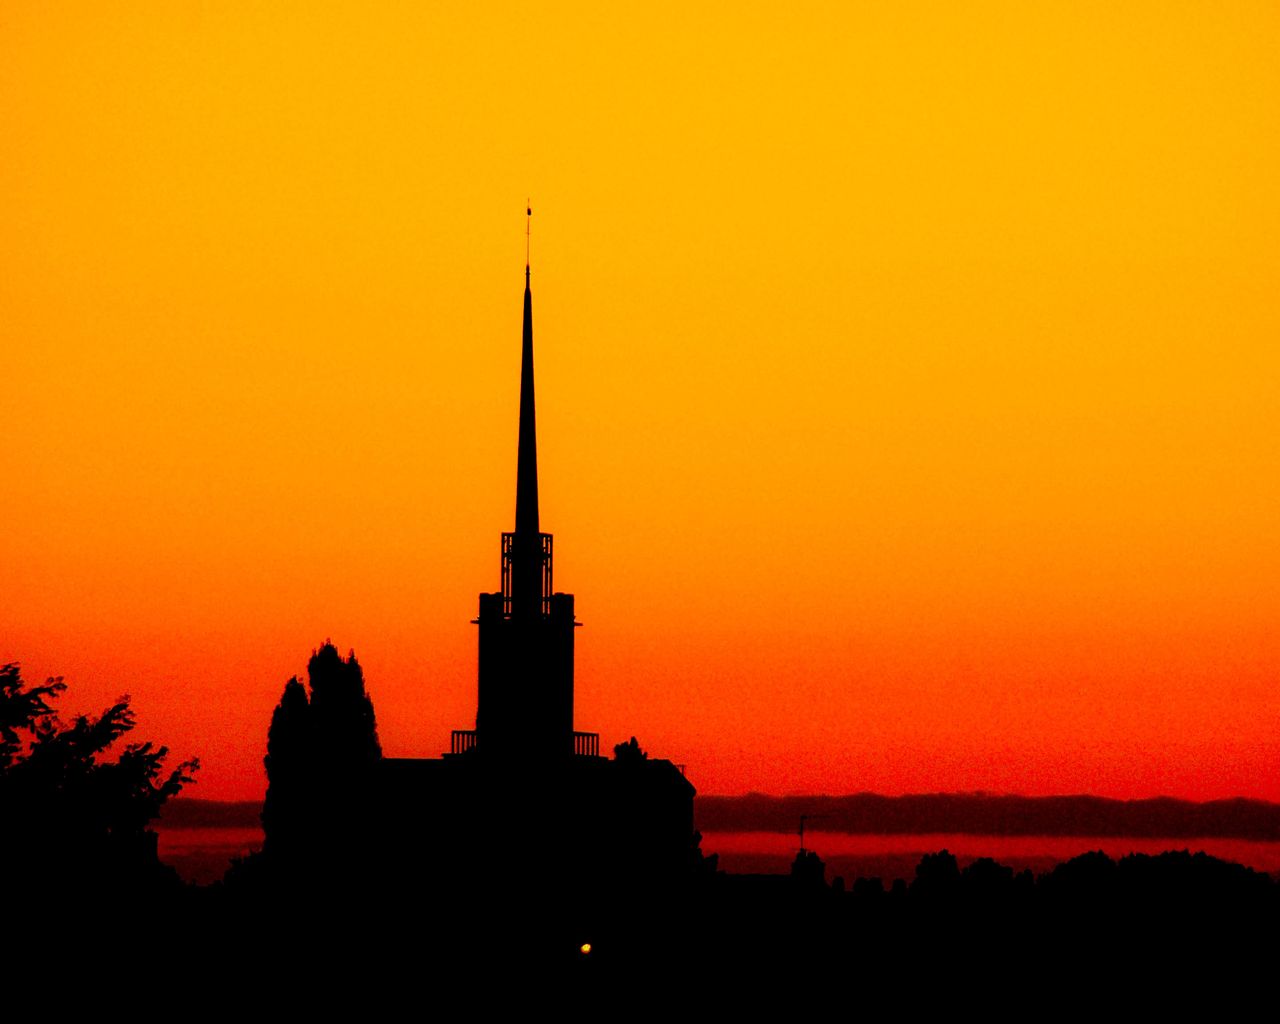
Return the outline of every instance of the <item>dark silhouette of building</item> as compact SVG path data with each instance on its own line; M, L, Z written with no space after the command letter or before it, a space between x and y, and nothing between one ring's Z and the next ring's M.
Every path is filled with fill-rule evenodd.
M526 266L523 317L515 530L502 535L501 591L481 594L479 604L479 678L476 730L453 732L452 753L459 754L483 747L485 755L544 760L573 754L598 755L598 735L574 732L574 596L553 591L553 536L540 530L539 513L530 269Z
M542 532L539 519L531 289L527 264L524 295L515 530L502 535L500 591L480 594L478 692L475 729L453 731L450 751L439 759L384 758L377 764L371 820L378 821L384 862L393 862L400 877L488 879L502 886L557 886L558 899L590 900L615 883L648 890L688 876L701 860L693 824L694 788L671 761L646 756L635 742L620 745L615 758L601 757L598 735L574 730L574 597L552 590L552 535Z

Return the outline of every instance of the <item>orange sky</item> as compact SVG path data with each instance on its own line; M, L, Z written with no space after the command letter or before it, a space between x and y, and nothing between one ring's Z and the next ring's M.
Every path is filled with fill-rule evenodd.
M731 15L658 2L621 15L599 5L428 12L423 5L192 3L8 3L0 7L0 365L6 411L0 455L0 661L21 660L27 679L65 675L64 711L98 710L122 691L133 695L142 735L205 762L192 796L258 797L267 723L285 681L327 636L363 663L388 754L435 756L474 718L477 592L498 588L499 534L513 523L524 197L534 200L533 274L543 528L556 534L556 584L579 602L577 725L684 763L701 792L986 790L1280 799L1280 289L1280 8L1265 2L735 4Z

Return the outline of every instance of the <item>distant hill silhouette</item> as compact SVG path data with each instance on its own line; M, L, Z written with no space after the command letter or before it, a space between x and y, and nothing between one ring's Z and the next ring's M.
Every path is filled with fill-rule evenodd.
M1200 803L1167 798L1121 801L1089 796L1033 797L974 794L934 794L891 797L866 793L844 796L696 796L694 803L697 826L704 832L795 832L800 815L823 815L814 826L821 831L854 834L957 834L1177 838L1226 838L1280 842L1280 804L1238 798ZM260 826L261 802L231 802L179 797L166 803L155 826L164 829L205 828L250 828Z
M180 797L168 800L153 826L163 829L242 828L261 828L262 800L229 802L206 799Z
M1014 836L1018 835L1177 838L1227 838L1280 842L1280 804L1241 798L1200 803L1169 798L1123 801L1091 796L1034 797L978 794L930 794L893 797L863 793L844 796L798 796L776 797L753 793L742 797L700 796L695 801L696 826L704 832L795 832L801 814L820 819L814 826L825 832L857 834L915 834L948 833Z

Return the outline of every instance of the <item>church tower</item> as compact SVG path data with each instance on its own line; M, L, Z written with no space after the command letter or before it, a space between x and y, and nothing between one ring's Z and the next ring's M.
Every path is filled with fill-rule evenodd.
M523 311L515 529L502 535L500 592L480 594L477 623L479 628L478 704L475 730L454 732L452 746L453 754L474 752L486 757L545 761L598 755L598 735L574 732L574 595L552 591L552 535L540 531L539 511L530 270L527 261Z
M632 892L686 877L696 843L693 830L693 789L679 765L644 753L635 741L615 747L614 758L600 757L599 735L574 730L575 597L553 591L552 536L541 531L539 508L531 284L526 258L523 318L514 530L502 534L500 590L478 595L478 702L474 729L452 731L450 752L437 759L384 757L376 764L368 811L380 870L400 888L411 878L430 888L445 879L455 895L493 893L492 878L509 869L511 835L530 837L519 856L528 876L547 882L529 891L576 894L579 900L622 883ZM521 888L502 887L502 901ZM562 902L547 912L562 914L568 905Z

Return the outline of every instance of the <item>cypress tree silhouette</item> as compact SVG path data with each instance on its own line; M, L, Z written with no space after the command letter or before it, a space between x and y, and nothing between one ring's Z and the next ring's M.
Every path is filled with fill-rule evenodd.
M269 782L262 814L266 849L273 853L289 847L301 834L309 813L302 806L308 795L307 776L309 757L308 713L309 704L305 688L295 675L286 684L282 697L273 714L269 730L267 752L264 762Z
M307 667L311 693L312 737L321 763L344 769L377 761L381 756L373 705L365 690L363 673L352 651L344 662L331 642L326 641L312 656Z
M264 762L269 780L262 818L265 835L264 851L271 859L294 860L305 854L315 866L348 855L359 845L363 831L362 805L371 769L382 757L372 702L365 689L363 673L353 652L344 660L329 640L311 655L308 665L309 693L295 676L288 681L272 718Z

